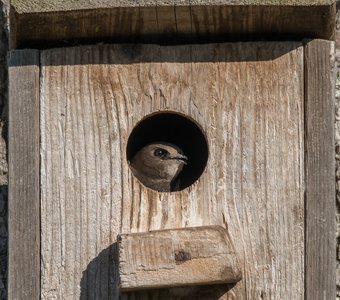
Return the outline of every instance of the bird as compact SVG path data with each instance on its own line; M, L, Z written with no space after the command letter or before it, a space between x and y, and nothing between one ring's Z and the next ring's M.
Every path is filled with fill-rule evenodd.
M179 186L178 176L188 161L187 157L179 147L173 144L165 142L155 142L147 145L140 149L133 157L130 163L130 167L134 175L141 183L150 188L160 192L172 192L178 190Z

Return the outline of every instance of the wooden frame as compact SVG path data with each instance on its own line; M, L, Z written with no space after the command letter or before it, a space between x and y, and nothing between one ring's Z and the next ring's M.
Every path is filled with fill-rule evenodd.
M39 158L40 154L39 135L39 50L24 50L22 51L13 51L10 56L9 81L9 185L9 216L8 220L9 234L9 258L8 281L8 299L39 299L40 290L40 173Z
M305 292L305 299L335 299L335 280L336 276L335 267L335 187L334 116L335 90L334 57L334 42L315 40L306 44L305 49L305 169L306 191L305 208L306 212L305 221Z
M218 42L261 39L266 38L272 40L300 40L304 38L312 38L331 39L334 35L336 7L335 0L244 0L237 1L231 0L190 1L186 0L172 0L104 1L100 0L62 1L45 0L41 1L33 1L13 0L11 14L11 48L69 46L92 42L129 43L151 43L172 44L206 42Z
M313 40L306 43L305 48L305 175L306 194L305 211L305 299L335 299L335 217L334 148L334 124L333 120L334 110L334 46L333 42L322 40ZM39 50L16 50L11 52L9 74L9 115L10 119L9 130L9 253L9 279L8 283L9 299L40 299L40 232L39 151Z

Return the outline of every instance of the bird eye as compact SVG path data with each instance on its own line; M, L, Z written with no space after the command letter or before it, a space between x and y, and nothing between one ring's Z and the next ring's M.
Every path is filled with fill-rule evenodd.
M158 148L154 151L154 155L158 157L164 158L168 153L169 152L165 150L160 148Z

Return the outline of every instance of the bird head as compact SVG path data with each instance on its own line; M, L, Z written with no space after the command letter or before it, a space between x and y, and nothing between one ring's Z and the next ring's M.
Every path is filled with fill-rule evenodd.
M161 181L171 183L178 175L182 170L183 166L189 161L180 148L172 144L163 142L159 142L147 145L137 152L137 153L133 158L131 162L131 166L134 174L141 182L148 186L147 182L154 181Z

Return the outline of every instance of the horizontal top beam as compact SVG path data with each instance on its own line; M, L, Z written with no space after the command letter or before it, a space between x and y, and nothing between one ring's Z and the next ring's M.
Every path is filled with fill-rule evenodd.
M18 13L56 12L74 10L102 8L131 7L142 6L142 7L159 6L188 6L189 4L193 6L198 5L209 6L213 5L230 6L244 6L248 5L253 6L262 6L266 5L275 6L311 6L330 5L334 4L335 0L237 0L194 0L190 1L186 0L115 0L112 1L108 0L97 0L93 1L89 0L70 0L66 1L44 0L35 1L19 0L12 0L11 3Z
M212 42L240 40L250 40L263 39L276 40L312 38L333 39L334 35L336 7L335 0L189 0L68 0L61 1L48 0L12 0L11 15L11 48L33 47L42 48L57 46L66 46L83 43L104 42L119 42L176 44L181 43Z

